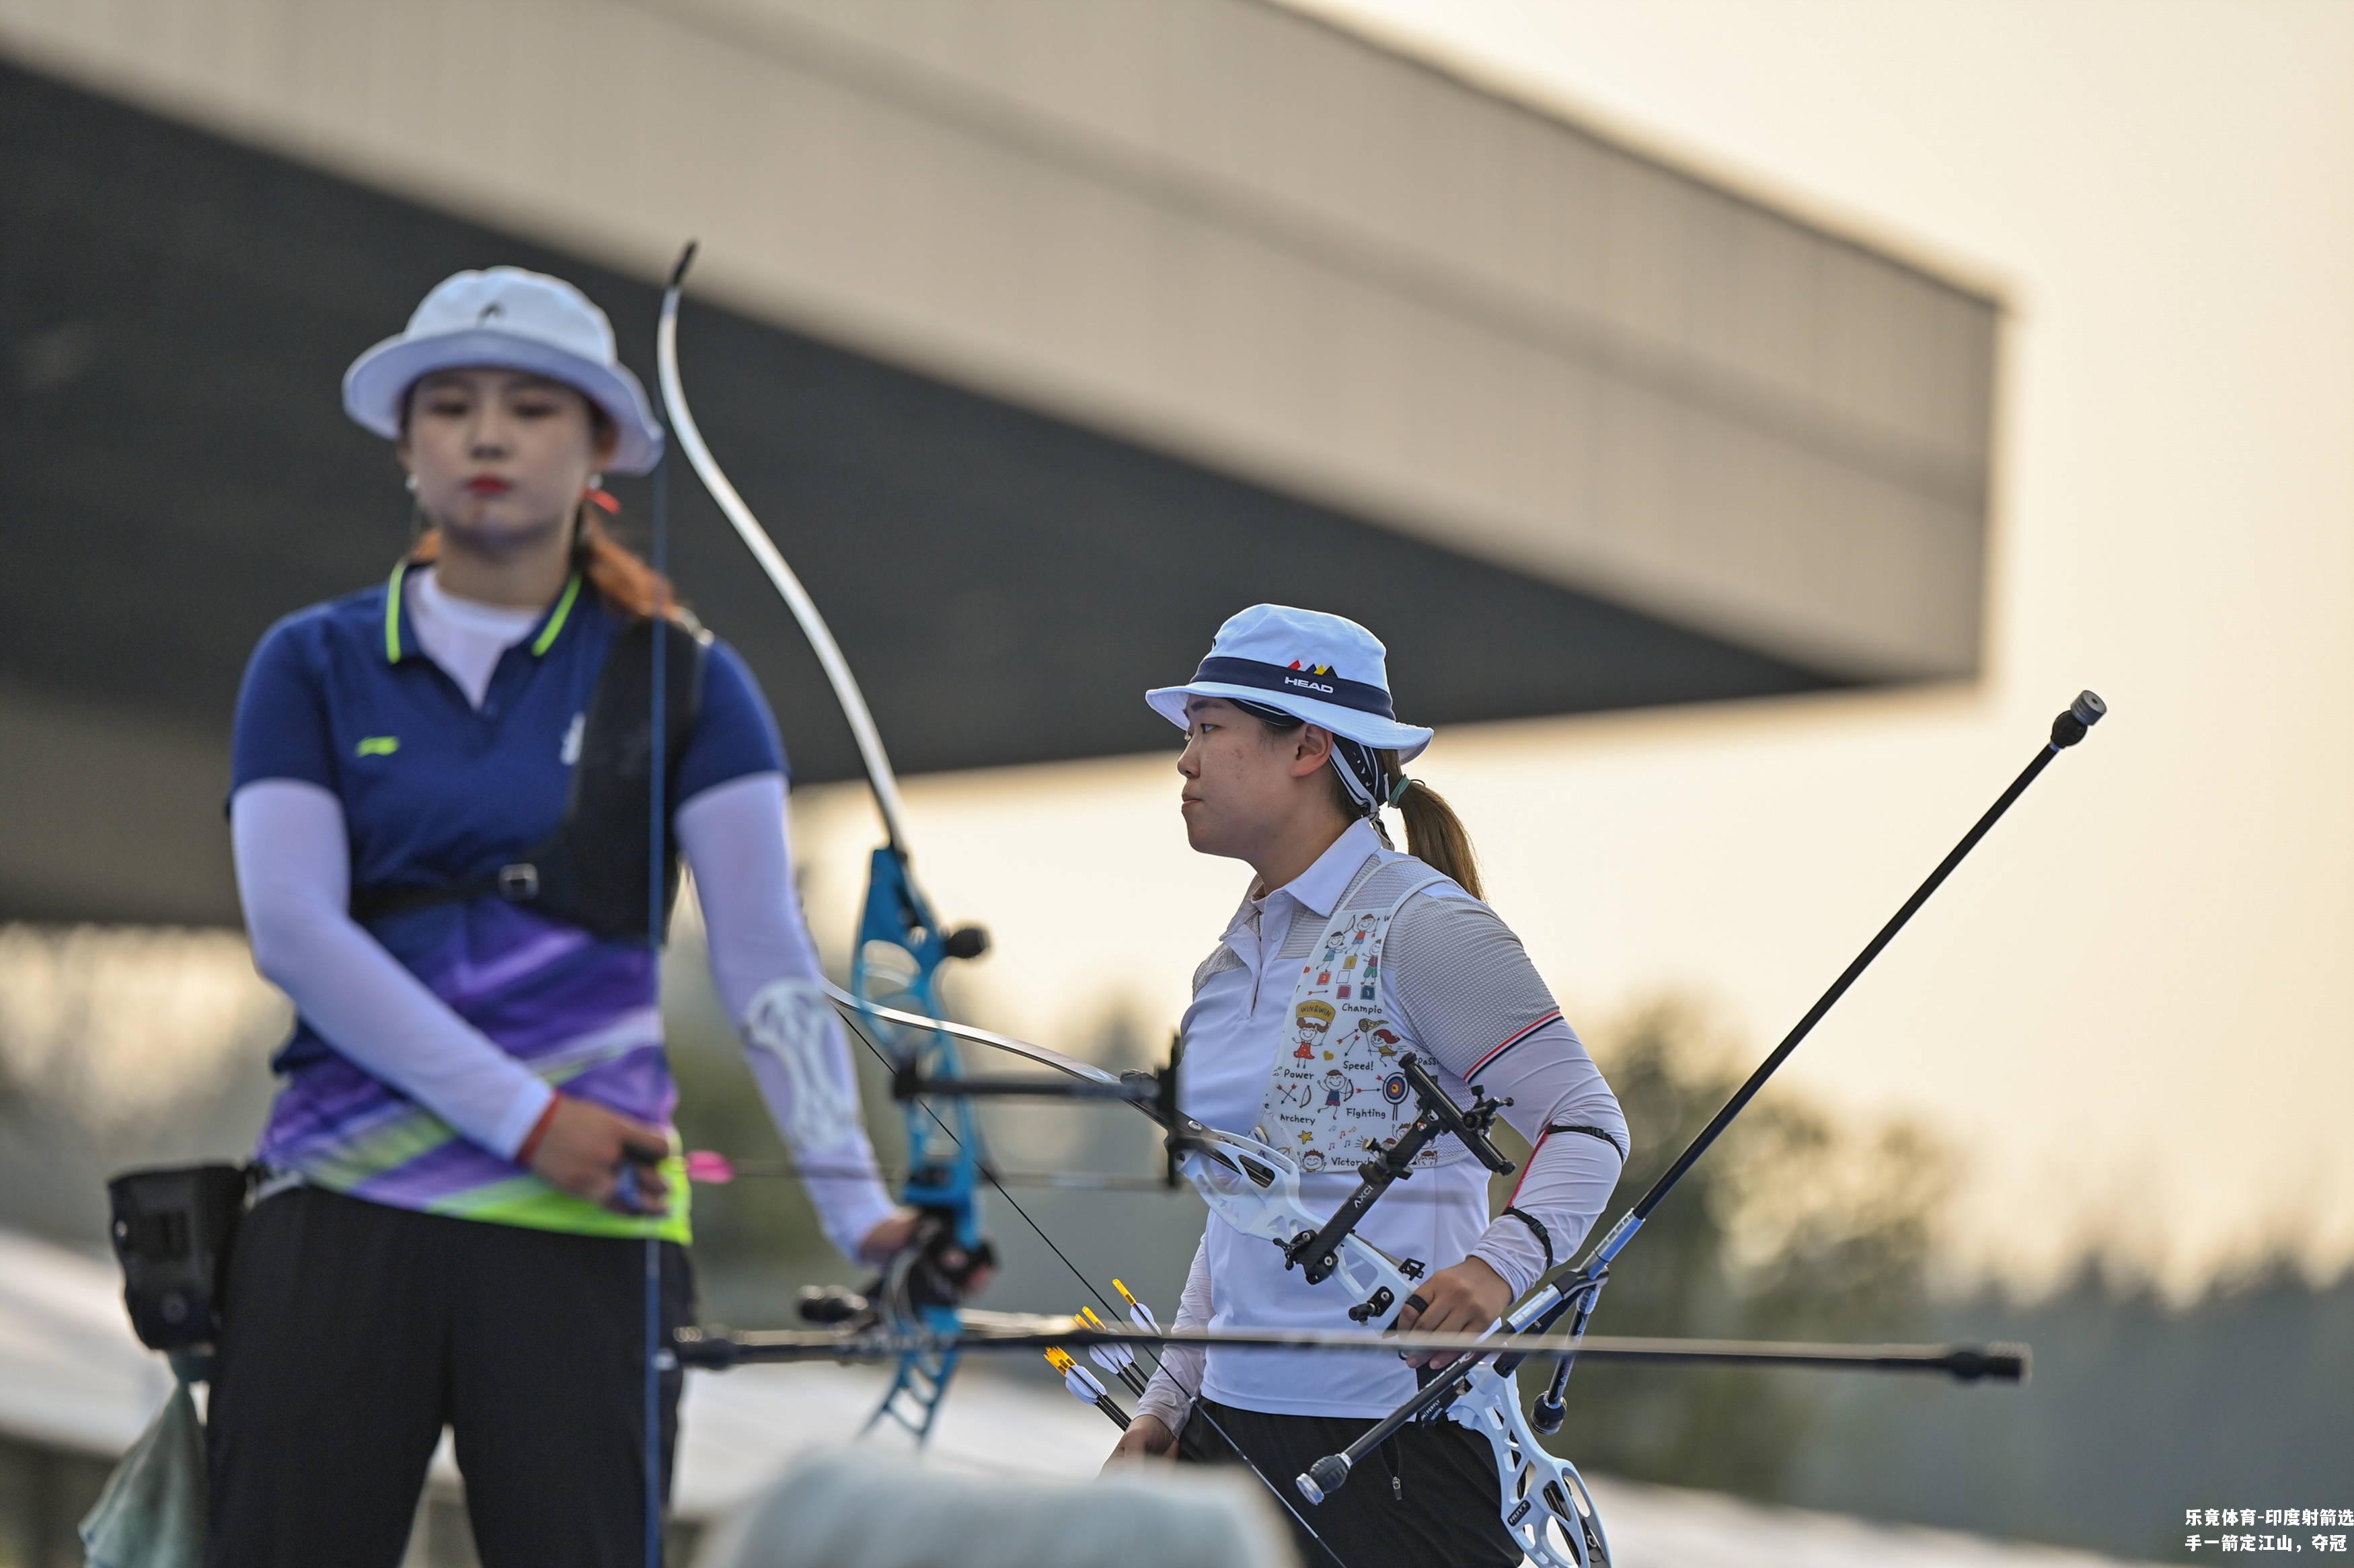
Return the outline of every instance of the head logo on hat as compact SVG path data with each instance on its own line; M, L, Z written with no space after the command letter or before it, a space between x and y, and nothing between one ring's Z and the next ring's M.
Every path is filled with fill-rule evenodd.
M402 334L375 345L353 362L343 379L344 406L354 421L389 440L399 436L401 403L419 378L438 371L482 366L523 371L572 387L601 408L616 426L617 450L607 466L617 472L647 472L659 458L664 435L638 379L618 359L612 329L605 313L569 282L512 266L459 272L436 286L419 304Z
M1223 625L1192 682L1184 685L1155 689L1145 694L1149 705L1181 728L1188 726L1185 706L1188 697L1221 697L1268 705L1376 751L1396 750L1407 761L1426 749L1434 733L1428 728L1403 724L1395 718L1386 678L1386 649L1366 628L1338 615L1277 605L1257 605L1235 614Z

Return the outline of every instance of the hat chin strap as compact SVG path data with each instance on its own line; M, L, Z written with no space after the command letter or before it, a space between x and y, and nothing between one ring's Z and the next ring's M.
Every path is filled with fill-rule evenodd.
M1362 815L1378 822L1380 809L1391 790L1374 749L1335 735L1332 743L1332 765Z

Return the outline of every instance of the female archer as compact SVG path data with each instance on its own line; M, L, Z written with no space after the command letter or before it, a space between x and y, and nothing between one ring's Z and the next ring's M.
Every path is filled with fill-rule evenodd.
M1610 1195L1629 1145L1616 1099L1511 931L1483 901L1468 835L1441 797L1403 771L1433 735L1394 719L1383 645L1363 627L1334 615L1262 604L1227 620L1191 683L1148 693L1152 708L1185 730L1180 806L1193 849L1248 863L1256 878L1214 951L1198 969L1182 1030L1184 1112L1212 1128L1262 1138L1299 1162L1307 1206L1329 1213L1352 1190L1367 1148L1395 1135L1404 1079L1392 1057L1413 1053L1460 1104L1472 1083L1511 1104L1505 1115L1534 1146L1507 1207L1490 1216L1485 1169L1449 1139L1421 1151L1413 1180L1373 1205L1357 1233L1389 1255L1427 1266L1397 1326L1434 1331L1480 1331L1582 1240ZM1415 1373L1395 1357L1215 1350L1169 1352L1114 1457L1219 1459L1230 1443L1278 1486L1349 1442L1416 1390ZM1521 1561L1500 1520L1498 1479L1484 1438L1458 1425L1409 1425L1306 1519L1320 1541L1300 1538L1310 1562L1328 1552L1349 1568ZM1274 1248L1212 1215L1190 1270L1177 1326L1351 1328L1352 1299L1332 1280L1314 1287ZM1400 809L1411 853L1392 849L1380 818L1384 805ZM1356 1035L1390 1043L1382 1053L1347 1050ZM1300 1061L1295 1044L1322 1042Z
M656 1242L663 1330L692 1317L684 1191L668 1123L675 1097L659 1022L656 954L674 884L673 844L695 874L719 995L748 1041L757 1082L802 1160L835 1173L809 1182L827 1234L848 1255L878 1265L915 1242L919 1222L885 1196L860 1120L854 1076L791 885L782 747L746 667L673 604L668 584L599 526L601 471L652 469L663 437L601 311L560 280L505 267L454 275L429 292L403 333L360 355L344 379L346 412L398 446L421 535L386 582L298 612L270 629L252 656L237 709L230 813L236 874L258 968L294 1000L298 1023L273 1064L285 1078L258 1146L261 1182L233 1255L209 1413L211 1565L397 1563L440 1430L452 1427L477 1548L485 1564L642 1563L651 1445L666 1493L679 1377L663 1375L657 1431L647 1431L647 1246Z

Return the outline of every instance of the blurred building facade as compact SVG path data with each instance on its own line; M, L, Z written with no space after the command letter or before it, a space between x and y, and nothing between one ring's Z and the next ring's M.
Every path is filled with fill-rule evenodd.
M0 588L0 918L232 922L219 805L237 672L270 619L384 572L409 526L387 453L339 415L339 370L453 269L510 260L573 275L613 313L626 356L650 382L655 287L685 237L704 245L683 351L706 433L832 620L905 768L953 768L1147 749L1165 740L1134 693L1198 656L1223 615L1258 599L1334 608L1381 628L1414 676L1401 700L1439 723L1971 676L1979 661L1998 304L1981 294L1262 0L493 0L387 7L346 0L0 0L0 221L15 238L0 281L0 496L22 555ZM773 694L801 779L844 777L855 764L812 663L684 474L673 478L673 567L691 601L749 656Z

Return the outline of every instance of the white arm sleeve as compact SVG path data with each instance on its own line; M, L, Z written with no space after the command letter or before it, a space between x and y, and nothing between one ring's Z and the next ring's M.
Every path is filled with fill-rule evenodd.
M1465 897L1432 896L1408 901L1393 925L1389 940L1397 1000L1415 1039L1448 1073L1512 1104L1503 1115L1534 1146L1505 1213L1495 1218L1469 1255L1490 1264L1519 1296L1548 1267L1567 1260L1607 1203L1630 1146L1627 1123L1612 1092L1509 927L1485 905Z
M1551 1266L1568 1261L1607 1204L1622 1170L1629 1135L1620 1107L1573 1030L1556 1018L1481 1073L1486 1092L1515 1101L1506 1117L1534 1144L1506 1207L1470 1252L1498 1270L1518 1297Z
M741 777L699 792L680 806L675 821L679 842L694 874L707 931L712 974L724 1006L738 1029L764 1100L801 1164L830 1172L804 1178L828 1238L846 1255L857 1260L859 1243L896 1208L883 1184L861 1115L856 1078L842 1022L820 989L822 971L794 891L782 775L769 772Z
M1159 1352L1159 1366L1135 1406L1135 1415L1154 1415L1173 1434L1182 1429L1202 1384L1206 1347L1199 1345L1164 1345ZM1193 1258L1172 1327L1178 1330L1208 1327L1213 1315L1212 1285L1206 1259L1206 1234Z
M257 970L285 991L301 1012L339 1054L429 1108L473 1142L510 1159L554 1096L552 1088L460 1016L387 951L347 912L350 849L340 801L329 790L306 781L262 779L236 790L230 810L234 867Z

